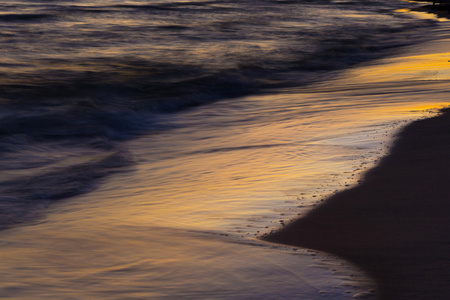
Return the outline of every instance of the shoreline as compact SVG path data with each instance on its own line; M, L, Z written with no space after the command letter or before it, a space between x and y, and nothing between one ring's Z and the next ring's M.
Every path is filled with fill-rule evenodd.
M436 5L428 4L430 5L421 6L417 8L412 9L412 11L424 12L434 14L438 17L441 18L445 18L450 19L450 4L445 4L439 5L441 4L434 4Z
M389 155L383 158L377 166L367 172L361 184L332 196L322 205L311 211L308 215L289 224L281 230L261 238L265 241L314 249L334 254L353 262L373 277L377 285L377 294L379 299L444 299L450 297L450 226L450 159L450 109L444 109L442 115L410 123L399 135Z
M357 265L373 279L377 286L377 299L445 299L450 297L450 225L450 108L446 108L437 116L416 121L403 128L397 136L389 153L364 175L361 182L356 186L342 191L329 197L323 204L315 208L305 216L294 221L275 232L265 235L260 239L269 242L313 249L333 254L345 259ZM440 17L449 17L448 12L442 7L427 5L414 10L437 14ZM440 8L445 10L439 14Z

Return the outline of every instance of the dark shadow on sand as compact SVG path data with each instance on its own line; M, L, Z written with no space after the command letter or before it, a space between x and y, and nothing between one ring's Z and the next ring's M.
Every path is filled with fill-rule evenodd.
M267 241L315 249L336 254L357 264L371 275L377 281L379 299L450 299L450 110L446 109L440 116L415 122L406 127L399 136L390 154L383 159L378 166L368 172L360 185L332 196L321 206L312 211L305 217L293 222L280 231L262 238Z
M444 18L450 18L450 4L448 0L447 1L447 3L441 3L443 4L437 3L423 6L413 9L413 11L417 11L431 13L435 14L439 17ZM431 2L433 1L428 1Z

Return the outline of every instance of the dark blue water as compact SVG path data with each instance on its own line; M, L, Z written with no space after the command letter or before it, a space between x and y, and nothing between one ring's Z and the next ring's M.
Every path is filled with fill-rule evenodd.
M241 0L183 1L160 0L134 1L44 1L6 1L0 3L0 165L0 228L4 228L33 218L53 201L91 191L99 185L102 178L114 173L132 171L135 162L122 141L145 134L158 134L172 128L163 122L167 114L173 114L192 107L252 94L261 94L276 89L303 85L331 78L342 69L393 52L397 47L422 41L421 30L434 25L432 21L413 19L394 10L412 5L401 1L297 1Z

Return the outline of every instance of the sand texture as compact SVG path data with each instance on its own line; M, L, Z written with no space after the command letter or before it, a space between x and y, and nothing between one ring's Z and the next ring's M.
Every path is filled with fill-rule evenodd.
M399 134L390 154L381 160L380 164L367 173L362 183L356 187L342 192L331 197L321 206L312 211L305 217L291 223L282 230L264 238L268 241L315 249L336 254L357 264L374 278L378 286L377 296L381 299L450 299L450 110L439 116L414 122L408 126Z

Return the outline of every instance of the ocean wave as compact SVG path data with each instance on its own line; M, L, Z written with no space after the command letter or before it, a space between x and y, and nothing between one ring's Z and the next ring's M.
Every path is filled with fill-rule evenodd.
M0 45L3 49L0 67L0 158L4 171L0 176L0 228L24 221L35 215L53 201L90 191L104 178L133 164L133 159L123 148L121 142L144 134L156 134L167 128L163 123L164 115L226 99L325 80L338 71L385 54L387 50L428 38L421 31L434 24L428 20L416 20L394 12L395 8L412 5L404 2L372 1L270 1L260 0L226 1L155 1L151 3L119 4L115 1L84 3L77 1L36 3L29 7L27 15L18 13L26 4L2 5L6 14L0 15L4 29L0 35Z
M125 171L124 167L129 165L133 162L126 153L116 152L91 159L87 162L61 167L54 168L53 170L37 174L21 176L17 176L13 179L5 180L0 183L0 230L5 229L13 225L25 222L35 218L41 214L43 210L54 201L78 195L92 190L98 184L100 179L112 174Z
M41 21L45 19L49 19L55 16L48 14L19 14L13 13L15 14L0 14L0 22L13 22L34 21Z
M123 139L137 134L149 123L144 117L132 112L118 111L104 111L93 108L86 108L84 102L79 102L81 108L75 107L74 109L63 111L60 109L55 112L45 113L34 113L29 115L21 114L10 115L0 119L0 136L21 135L25 134L32 138L39 139L55 139L68 138L91 137L96 137L100 136L115 140Z

